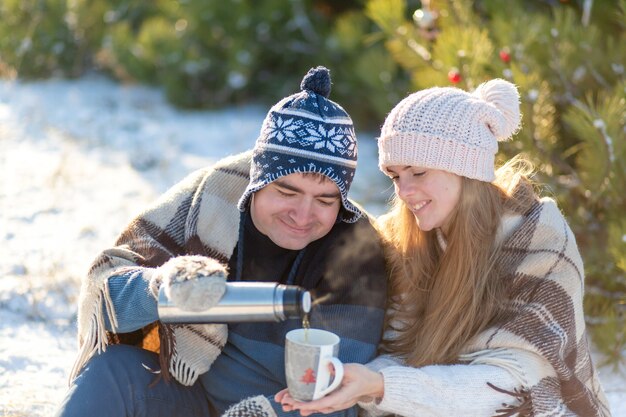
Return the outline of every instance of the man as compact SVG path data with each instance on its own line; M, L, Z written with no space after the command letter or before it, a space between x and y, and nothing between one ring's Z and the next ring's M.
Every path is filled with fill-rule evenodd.
M364 363L372 359L381 336L386 292L386 276L380 240L366 216L346 197L356 169L357 144L351 119L341 107L327 98L330 92L330 75L326 68L312 68L302 81L301 91L280 101L269 111L253 151L225 159L214 166L194 173L163 195L153 206L134 219L118 239L115 247L104 251L94 262L81 289L78 318L80 353L71 375L72 384L57 416L219 416L231 406L230 415L273 416L283 412L272 396L286 386L284 371L284 336L290 330L302 326L298 320L270 323L164 325L158 321L156 297L161 286L179 307L190 310L209 308L217 303L224 291L224 276L230 281L265 281L299 285L311 291L315 304L310 317L311 326L332 331L342 337L339 357L342 361ZM158 355L148 350L156 328L159 336Z

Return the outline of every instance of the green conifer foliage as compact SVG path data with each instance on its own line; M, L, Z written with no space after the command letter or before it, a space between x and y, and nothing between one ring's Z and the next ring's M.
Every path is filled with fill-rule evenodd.
M365 45L363 39L374 29L374 25L358 11L358 4L348 4L340 10L330 9L331 3L296 0L285 2L281 0L254 1L250 0L223 1L219 0L156 0L143 6L134 0L117 0L104 14L105 28L97 55L97 63L120 79L152 83L163 87L169 99L175 104L185 107L216 107L261 98L269 103L292 93L304 72L314 65L326 65L332 69L334 79L342 79L332 96L350 108L351 103L357 119L368 120L373 114L378 121L397 97L390 93L402 78L397 72L396 64L387 59L387 53L381 44ZM383 100L370 99L377 94L382 95Z
M52 74L62 70L69 75L76 75L80 73L84 57L81 53L83 50L81 37L73 32L77 22L76 16L68 8L65 0L3 0L0 5L0 75L11 76L19 75L24 78L35 78Z
M363 128L376 128L388 110L399 98L397 91L406 91L406 78L381 44L367 38L376 26L362 14L362 1L282 0L152 0L7 0L0 3L0 76L11 76L44 78L52 75L75 76L92 69L101 70L124 82L149 83L163 88L171 102L184 108L217 107L252 100L271 103L294 92L305 72L312 66L325 65L331 69L336 82L332 97L342 103Z

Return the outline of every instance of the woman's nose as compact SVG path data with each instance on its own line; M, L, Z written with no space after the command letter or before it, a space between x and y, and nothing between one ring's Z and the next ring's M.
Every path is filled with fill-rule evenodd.
M409 197L414 193L414 187L407 181L401 178L397 178L399 179L396 182L396 193L402 200L406 200Z

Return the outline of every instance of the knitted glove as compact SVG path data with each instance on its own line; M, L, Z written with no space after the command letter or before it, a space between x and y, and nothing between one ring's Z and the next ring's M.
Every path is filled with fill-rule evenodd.
M250 397L245 399L231 406L221 417L277 417L277 415L268 399L266 397L259 395L260 396Z
M214 259L203 256L192 255L190 256L179 256L169 260L155 271L150 283L151 292L157 297L159 286L163 286L165 294L176 306L187 311L201 311L215 306L224 295L227 272L226 267Z

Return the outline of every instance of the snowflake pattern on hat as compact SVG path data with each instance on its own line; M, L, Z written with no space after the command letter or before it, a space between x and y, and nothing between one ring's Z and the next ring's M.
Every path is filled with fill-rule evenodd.
M300 128L294 123L294 118L287 119L283 119L280 115L276 118L272 118L270 123L267 128L265 134L268 136L275 136L280 143L285 139L296 139L296 135L295 131Z
M349 155L356 152L356 143L355 134L352 128L347 128L339 126L333 126L329 129L326 123L314 122L310 121L306 123L299 119L292 118L286 119L279 115L275 115L270 119L264 132L265 137L274 137L278 143L284 142L290 145L297 141L299 145L305 148L311 144L315 150L324 148L332 153L337 153L341 155Z

